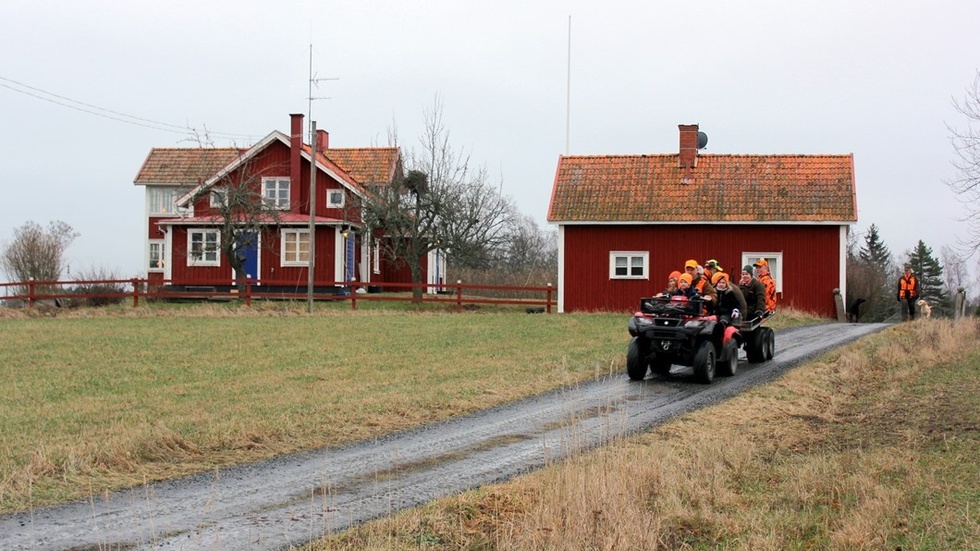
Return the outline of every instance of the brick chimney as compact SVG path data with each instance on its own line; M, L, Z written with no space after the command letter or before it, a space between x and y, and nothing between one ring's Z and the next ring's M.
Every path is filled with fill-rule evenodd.
M690 125L678 125L679 131L679 168L692 168L696 167L697 162L698 124Z
M300 114L291 114L290 145L290 164L289 175L291 183L290 187L292 191L300 188L298 184L301 180L301 155L303 142L304 126L304 115Z
M317 129L317 149L319 152L323 152L329 149L329 134L327 131Z

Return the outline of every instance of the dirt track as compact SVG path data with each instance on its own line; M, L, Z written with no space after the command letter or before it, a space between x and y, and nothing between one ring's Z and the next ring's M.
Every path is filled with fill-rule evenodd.
M0 517L0 548L7 550L124 549L213 550L276 549L309 541L320 535L471 488L503 480L621 436L647 429L672 417L731 396L744 389L775 378L785 370L826 351L887 327L882 324L831 324L778 331L775 360L752 366L741 359L737 376L718 380L710 386L691 383L679 367L671 378L652 377L642 382L630 382L625 373L453 420L353 445L295 455L209 474L132 489L78 503Z

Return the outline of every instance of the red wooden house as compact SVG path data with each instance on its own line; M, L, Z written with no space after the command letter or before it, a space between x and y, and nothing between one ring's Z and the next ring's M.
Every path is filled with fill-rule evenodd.
M664 290L669 272L682 269L686 260L717 259L726 272L736 277L742 267L764 257L769 263L783 304L828 316L836 316L834 289L845 290L847 228L858 220L852 155L750 155L698 154L698 125L680 125L680 149L675 154L599 156L560 156L547 220L559 226L559 311L634 310L640 297Z
M276 130L248 149L224 148L153 148L134 181L147 187L147 238L145 254L149 280L184 288L191 286L230 287L238 276L248 276L268 288L288 290L304 289L308 280L311 166L317 171L314 212L314 280L319 292L336 288L333 282L410 282L408 271L385 258L380 252L378 237L362 224L360 205L371 199L370 186L390 184L402 171L399 148L368 148L330 149L328 132L317 131L316 158L312 159L313 147L303 142L303 116L293 114L289 136ZM221 199L223 186L251 185L276 210L253 239L245 240L243 274L235 274L220 249L222 218L215 207Z

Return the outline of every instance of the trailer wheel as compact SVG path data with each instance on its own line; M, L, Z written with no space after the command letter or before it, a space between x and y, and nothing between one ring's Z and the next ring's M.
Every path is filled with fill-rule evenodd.
M649 365L647 358L647 354L646 347L641 345L638 337L634 337L630 343L628 348L626 361L628 377L632 380L643 380L647 373Z
M701 382L705 384L710 384L714 378L716 357L715 348L711 341L706 340L701 342L694 357L694 373L696 378Z
M737 344L733 339L723 346L721 356L717 363L717 374L720 376L732 376L736 374L738 363L738 349Z
M759 328L745 335L747 336L745 347L747 359L749 363L759 363L765 361L764 338L765 328Z
M764 360L767 361L772 360L774 356L775 341L774 332L771 328L767 327L764 330Z

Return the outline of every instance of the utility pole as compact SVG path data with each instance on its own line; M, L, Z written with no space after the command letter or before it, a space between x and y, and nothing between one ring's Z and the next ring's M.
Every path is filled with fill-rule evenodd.
M309 238L307 296L308 307L308 311L311 315L314 309L313 304L315 253L315 222L316 198L316 164L317 154L316 125L316 121L311 121L311 130L313 137L311 141L311 171L309 197L309 217L308 228Z
M313 97L312 92L313 86L322 80L339 80L335 78L317 78L313 71L313 46L311 42L309 53L308 111L308 118L310 122L310 129L311 159L310 166L309 217L308 227L309 237L309 249L308 272L307 291L308 313L313 313L314 276L315 258L315 221L316 201L317 143L316 123L312 116L312 100L317 99L331 99L327 97Z

